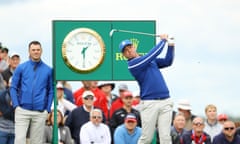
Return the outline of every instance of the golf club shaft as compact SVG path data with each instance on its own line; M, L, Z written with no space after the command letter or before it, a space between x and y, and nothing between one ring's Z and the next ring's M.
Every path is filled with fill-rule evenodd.
M148 35L149 36L160 37L160 35L159 35L148 33L142 32L132 31L117 29L112 29L110 32L110 36L112 36L114 32L122 32L135 34ZM173 37L169 37L169 39L173 40L175 38Z
M122 30L119 29L115 31L122 32L131 33L135 34L148 35L149 36L160 37L160 35L153 34L149 33L141 32L134 31Z

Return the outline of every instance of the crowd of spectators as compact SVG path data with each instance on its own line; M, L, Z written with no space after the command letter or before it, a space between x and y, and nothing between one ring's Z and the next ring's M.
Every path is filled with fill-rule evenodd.
M56 84L57 108L57 119L59 144L84 144L88 143L92 144L96 143L103 144L128 144L126 143L136 144L141 135L141 115L139 111L142 109L139 91L133 91L129 88L128 83L121 83L116 88L115 82L87 81L82 81L82 86L74 92L71 86L67 81L58 81ZM240 143L240 129L238 123L234 123L226 114L218 114L217 107L213 104L206 105L205 110L205 116L201 116L192 113L192 108L190 103L187 99L183 99L177 102L177 110L173 112L171 131L172 143L175 144L189 144L194 143L217 144ZM15 52L9 52L8 48L4 47L0 43L0 129L0 142L4 144L14 144L15 132L14 111L9 91L11 86L12 76L16 68L20 63L20 55ZM52 103L51 111L47 116L43 139L44 143L52 143L53 139L52 130L53 132L54 118L54 104ZM159 143L157 124L154 137L152 139L152 144ZM27 139L31 139L31 135L26 135ZM119 93L112 93L115 88Z

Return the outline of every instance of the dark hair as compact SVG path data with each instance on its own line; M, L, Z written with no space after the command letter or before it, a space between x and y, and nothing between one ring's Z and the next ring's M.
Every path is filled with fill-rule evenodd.
M41 43L38 41L31 41L28 46L30 49L31 45L40 45L41 48Z
M9 51L7 47L2 47L1 50L1 52L5 52L8 53L8 51Z
M52 110L50 114L48 116L47 121L47 125L52 125L53 127L53 122L52 124L51 120L54 115L54 111ZM64 118L59 110L56 111L61 114L61 120L59 124L59 126L64 126Z

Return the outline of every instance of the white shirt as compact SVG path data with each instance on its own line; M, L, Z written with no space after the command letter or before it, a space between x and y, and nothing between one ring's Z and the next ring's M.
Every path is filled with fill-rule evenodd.
M102 123L101 122L98 126L94 125L90 120L89 122L85 123L82 127L80 131L80 143L83 144L110 144L111 142L111 138L110 131L108 126Z
M71 111L77 107L76 105L67 100L63 98L64 99L58 100L58 104L57 107L61 109L63 112L64 115L67 110ZM54 107L54 102L52 102L51 109L55 108Z
M219 122L215 121L217 122L212 125L210 124L206 121L205 122L204 132L205 132L210 135L211 139L212 142L213 140L213 138L217 135L221 133L223 127L222 126Z

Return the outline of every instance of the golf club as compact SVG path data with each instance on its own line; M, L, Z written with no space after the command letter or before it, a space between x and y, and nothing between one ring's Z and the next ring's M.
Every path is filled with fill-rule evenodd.
M122 32L127 33L138 34L152 36L156 37L160 37L160 35L153 34L149 33L142 32L132 31L124 30L116 29L112 29L109 34L111 38L114 32ZM168 38L172 40L175 38L173 37Z

